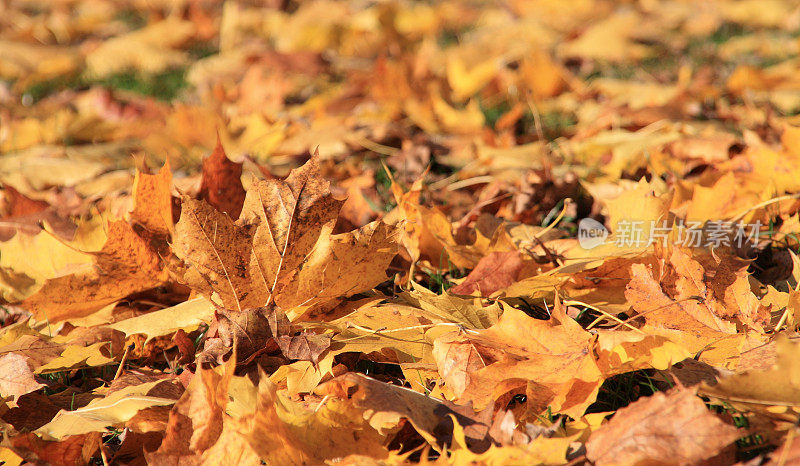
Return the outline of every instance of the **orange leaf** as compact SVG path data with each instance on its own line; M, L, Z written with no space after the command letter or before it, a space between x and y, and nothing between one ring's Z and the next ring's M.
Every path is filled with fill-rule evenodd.
M52 323L88 315L107 305L120 300L131 294L154 288L165 281L166 275L157 254L151 250L148 242L136 234L131 225L124 221L113 221L108 224L108 239L101 250L92 254L94 258L94 267L72 274L47 280L37 292L19 304L33 313L35 318L42 321L47 320Z
M174 229L172 214L172 199L171 195L172 181L172 175L168 159L157 175L143 173L142 171L137 171L133 187L134 207L131 213L131 219L153 233L160 235L169 235Z

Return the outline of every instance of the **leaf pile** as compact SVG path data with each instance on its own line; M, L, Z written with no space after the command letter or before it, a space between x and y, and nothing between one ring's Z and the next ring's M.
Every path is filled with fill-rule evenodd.
M0 16L0 453L3 464L529 464L790 463L800 458L797 419L800 408L800 174L800 7L788 0L621 2L616 0L463 2L277 0L258 5L247 1L8 0Z

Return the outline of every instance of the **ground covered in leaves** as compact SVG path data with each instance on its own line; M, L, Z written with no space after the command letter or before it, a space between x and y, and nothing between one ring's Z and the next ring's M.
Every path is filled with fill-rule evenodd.
M788 464L800 461L800 343L795 330L800 321L800 7L790 0L528 1L469 2L244 0L8 0L0 4L0 416L2 464L496 464Z

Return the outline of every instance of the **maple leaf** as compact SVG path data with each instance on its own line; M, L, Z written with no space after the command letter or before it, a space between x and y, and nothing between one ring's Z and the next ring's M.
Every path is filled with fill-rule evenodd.
M122 299L131 294L153 288L165 282L167 277L159 257L150 247L149 243L137 234L128 222L117 220L108 223L108 238L102 249L95 253L90 253L94 260L92 266L87 270L70 275L48 279L37 292L23 301L20 305L30 310L38 320L58 322L71 318L86 316L109 304Z
M652 462L662 462L666 457L677 462L689 464L702 462L723 453L723 461L731 461L729 453L722 451L741 435L736 428L723 422L709 411L692 389L674 389L669 394L657 393L650 397L643 398L618 411L609 423L592 433L587 444L587 458L598 464L610 464Z
M232 358L226 365L220 366L219 371L201 369L192 379L187 389L171 410L164 438L157 450L144 453L148 463L176 463L180 462L198 464L218 461L222 458L237 458L244 464L260 464L259 459L238 434L234 432L232 421L225 413L236 359Z
M395 254L393 230L380 222L373 222L353 232L336 235L331 234L341 202L333 198L329 190L329 183L320 177L318 157L314 156L300 169L293 170L286 180L264 180L257 183L248 191L239 220L234 221L202 201L184 200L180 221L177 225L173 247L175 254L189 265L179 280L211 297L216 292L226 309L245 309L267 305L272 299L284 309L303 306L306 310L315 304L364 291L381 282L386 267ZM347 268L351 273L343 274Z
M254 413L239 418L237 429L261 458L269 463L284 464L290 465L317 462L354 453L365 454L374 458L385 458L389 452L383 445L383 437L368 424L361 410L353 406L348 402L335 399L329 400L315 411L306 410L281 397L272 383L267 378L263 378L259 384ZM352 431L359 431L357 437L353 437Z
M593 401L599 388L601 373L592 354L593 336L564 314L563 308L555 308L549 321L536 320L515 309L506 309L498 322L486 330L475 332L455 332L441 336L434 341L433 355L442 378L460 402L472 401L477 409L481 409L511 390L526 386L527 381L533 381L545 394L540 405L532 409L544 409L551 404L553 411L578 416Z

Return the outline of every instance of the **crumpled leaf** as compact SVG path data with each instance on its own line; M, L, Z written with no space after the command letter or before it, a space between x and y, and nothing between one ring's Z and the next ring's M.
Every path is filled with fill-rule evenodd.
M235 364L235 358L231 358L229 362L215 370L199 370L171 411L164 439L156 451L144 453L148 462L201 464L222 457L225 448L231 448L227 453L229 458L238 457L246 464L258 464L258 459L244 441L232 430L233 424L225 412Z
M505 310L499 321L489 329L475 332L454 332L441 336L434 341L433 353L440 375L461 404L471 400L477 409L481 409L505 393L526 386L527 381L531 381L544 392L542 404L532 409L545 409L549 404L554 412L562 412L578 418L588 405L593 402L599 388L600 372L592 353L593 336L564 314L563 308L555 308L549 321L535 320L515 308Z
M421 315L431 320L457 323L472 329L487 329L496 323L502 311L500 305L496 303L485 305L473 299L456 296L447 292L436 294L419 285L412 282L410 290L400 295L403 299L418 308Z
M618 410L610 422L592 433L587 444L587 458L599 465L610 464L633 464L645 462L662 462L667 458L674 462L690 464L699 463L716 456L740 436L738 429L723 422L708 410L692 389L675 389L667 394L658 392L650 397L640 399L626 407ZM730 450L721 461L732 461Z
M259 384L256 408L253 414L243 416L237 423L237 431L247 439L251 447L268 463L291 465L318 462L355 453L364 454L378 459L388 457L388 451L383 445L382 437L364 419L361 410L354 407L348 402L330 399L316 410L308 410L281 397L271 382L264 378ZM353 442L352 430L358 431L358 443Z

